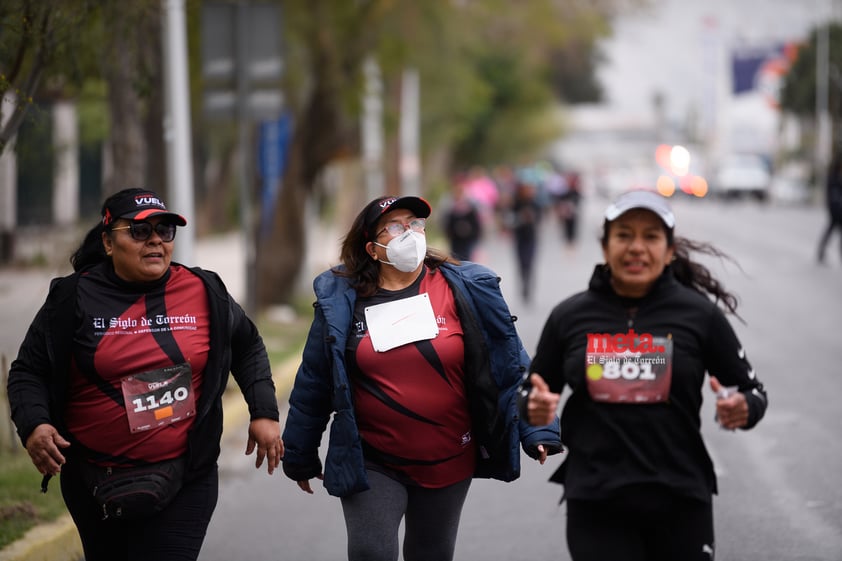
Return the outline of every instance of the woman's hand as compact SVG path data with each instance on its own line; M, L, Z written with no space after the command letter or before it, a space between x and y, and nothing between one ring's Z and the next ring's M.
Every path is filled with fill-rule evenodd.
M250 422L248 432L249 436L245 455L249 455L257 448L257 453L255 467L259 469L266 458L268 473L271 475L280 464L284 454L284 447L281 437L279 422L268 418L255 419Z
M310 484L310 480L304 480L296 482L301 490L309 494L314 494ZM323 474L319 474L316 478L323 481Z
M56 475L60 473L61 466L67 461L59 449L69 447L70 443L62 437L54 426L50 424L44 423L37 426L28 437L26 443L26 449L31 458L32 462L42 475Z
M726 391L716 377L710 376L710 387L717 396L716 407L716 418L722 427L729 430L734 430L746 426L748 422L749 414L748 405L744 395L738 391L731 393Z
M532 373L530 377L531 390L528 396L527 406L528 422L534 426L538 426L549 425L554 421L560 400L560 394L551 392L548 385L540 375ZM546 459L546 450L543 451L543 459Z

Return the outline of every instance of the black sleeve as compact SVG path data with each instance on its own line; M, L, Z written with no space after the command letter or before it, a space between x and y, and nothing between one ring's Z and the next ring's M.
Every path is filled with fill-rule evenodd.
M231 371L240 388L249 408L250 419L264 418L279 421L279 412L269 357L262 338L254 324L241 307L229 296L229 312L232 318L232 333L231 342L232 358Z
M50 382L51 368L48 358L50 354L47 348L45 330L47 322L47 312L43 306L29 327L16 359L11 364L7 385L7 393L11 411L11 415L22 443L25 445L27 439L36 426L45 423L53 424L50 413Z
M748 360L746 353L731 325L722 311L716 308L712 317L705 352L704 361L709 374L717 378L723 386L737 386L738 390L744 394L749 408L749 419L745 429L751 428L761 420L765 413L768 403L766 391L762 383L758 380L755 372Z
M560 333L563 312L560 307L556 307L551 313L544 326L534 355L528 373L537 373L545 380L553 392L560 393L564 387L563 362L564 342Z
M79 320L76 311L76 291L80 272L52 280L47 298L30 325L15 360L11 364L7 385L7 394L10 405L12 418L19 436L24 446L33 429L43 423L51 424L60 430L64 429L62 419L54 418L53 414L64 388L56 385L66 383L66 379L54 379L59 368L66 369L70 359L74 330Z

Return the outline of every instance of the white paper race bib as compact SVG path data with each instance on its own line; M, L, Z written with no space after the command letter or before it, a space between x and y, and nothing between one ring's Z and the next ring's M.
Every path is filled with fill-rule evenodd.
M438 328L432 306L427 293L423 293L415 296L364 308L368 330L375 351L384 352L402 345L422 340L434 339L438 334Z
M192 371L189 362L127 376L120 380L131 432L135 433L155 428L176 422L195 416L195 396L192 386Z

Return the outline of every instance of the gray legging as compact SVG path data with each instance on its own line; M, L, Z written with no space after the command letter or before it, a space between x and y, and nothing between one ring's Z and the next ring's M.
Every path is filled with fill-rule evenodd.
M341 499L348 537L348 561L397 561L399 548L398 537L401 520L405 517L405 533L403 551L404 561L451 561L453 557L461 512L471 482L471 478L444 488L433 489L405 485L379 472L367 470L370 489Z

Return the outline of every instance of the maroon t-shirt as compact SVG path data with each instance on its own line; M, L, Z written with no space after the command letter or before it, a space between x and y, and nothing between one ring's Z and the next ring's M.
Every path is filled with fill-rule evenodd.
M74 352L66 417L69 430L83 446L94 452L96 459L103 464L133 460L155 461L175 457L186 451L187 434L195 419L185 404L198 402L209 349L209 310L205 286L199 278L182 266L173 266L164 278L153 284L125 283L108 268L97 268L79 278L77 308L83 319L74 336ZM186 385L174 391L159 390L145 395L124 397L121 380L129 376L159 369L169 369L178 364L188 364ZM135 415L143 415L162 424L136 429ZM147 385L152 389L167 382Z
M407 481L424 487L437 488L453 484L471 477L475 467L475 446L472 440L470 419L464 381L464 357L463 332L449 285L441 274L431 273L426 269L414 284L400 291L379 290L373 297L358 299L355 309L353 332L348 344L348 361L353 389L356 416L367 462L384 467ZM411 297L423 293L428 293L439 331L435 338L406 344L384 352L375 352L369 335L364 311L366 307Z

